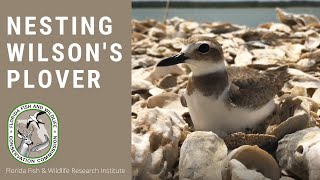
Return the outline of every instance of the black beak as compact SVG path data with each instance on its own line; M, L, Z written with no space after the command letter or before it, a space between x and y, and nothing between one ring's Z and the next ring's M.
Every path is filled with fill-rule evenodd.
M175 65L180 63L184 63L186 59L187 59L189 58L185 56L184 53L179 53L181 54L178 54L174 56L161 60L157 65L157 67L162 66L168 66Z

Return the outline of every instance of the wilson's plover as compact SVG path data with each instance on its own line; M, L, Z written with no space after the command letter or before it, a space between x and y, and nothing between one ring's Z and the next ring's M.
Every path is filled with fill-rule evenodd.
M186 63L190 68L192 72L190 75L187 87L184 95L195 130L199 130L212 131L222 137L235 132L243 132L248 128L253 128L261 122L274 111L275 105L273 99L276 94L280 91L284 84L288 79L287 66L282 66L274 69L261 72L252 68L246 67L225 66L223 51L221 46L214 38L205 36L195 36L186 40L186 45L179 54L165 59L159 62L157 66L168 66L180 63Z

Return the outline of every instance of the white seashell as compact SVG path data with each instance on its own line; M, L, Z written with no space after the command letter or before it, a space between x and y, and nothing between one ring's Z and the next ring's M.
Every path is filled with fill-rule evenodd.
M253 57L251 53L245 48L240 48L240 50L238 52L236 58L235 56L235 60L234 60L236 65L240 66L244 66L250 64L252 64L252 59Z
M218 137L217 135L212 132L197 131L188 135L186 139L181 147L180 153L179 170L179 179L190 180L200 179L207 180L222 180L221 172L223 161L227 156L227 148L223 140Z
M277 18L278 16L279 21L290 26L295 25L304 26L315 23L316 24L318 24L320 21L316 16L305 14L294 14L288 13L279 8L276 8Z
M272 24L269 29L271 31L278 31L288 33L288 34L292 32L291 28L288 26L284 24L278 23L272 23Z
M289 172L303 179L316 180L320 177L320 159L319 161L320 153L320 129L317 127L310 128L298 131L292 134L289 134L279 141L276 155L279 162L280 167Z
M131 141L131 159L133 175L137 179L172 179L172 170L178 159L179 149L179 142L184 139L187 128L186 122L178 115L174 111L157 108L153 108L151 109L144 109L139 111L137 118L132 120Z
M276 59L280 60L284 58L286 54L282 49L276 48L278 49L255 49L251 51L254 57L258 58L256 59L265 58Z
M164 109L172 110L176 112L177 114L181 115L189 110L187 108L182 106L180 100L180 95L173 93L162 92L161 94L150 96L146 101L147 104L146 104L148 108L153 108L158 107Z
M303 67L310 68L316 65L316 61L313 59L309 59L305 58L300 60L297 62L297 65L299 65Z
M320 88L316 90L312 96L312 99L317 103L320 105Z
M231 159L228 164L229 170L229 177L226 177L222 180L228 180L232 179L233 180L249 180L247 179L254 180L270 180L270 179L265 177L260 173L254 170L249 169L239 161L235 159Z
M289 62L296 62L300 59L300 55L302 51L305 47L304 45L298 44L286 44L284 45L278 47L278 48L284 51L286 55L289 58L285 59Z

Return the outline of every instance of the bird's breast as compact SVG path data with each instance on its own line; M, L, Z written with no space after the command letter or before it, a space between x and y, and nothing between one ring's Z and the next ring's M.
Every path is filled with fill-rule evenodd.
M224 101L225 98L218 97L212 96L203 96L201 92L196 90L190 95L186 94L185 96L189 110L189 112L196 130L208 131L212 131L221 136L234 132L243 131L247 128L255 125L265 118L273 111L274 107L274 103L271 101L261 108L257 110L252 110L240 107L232 107L228 102Z

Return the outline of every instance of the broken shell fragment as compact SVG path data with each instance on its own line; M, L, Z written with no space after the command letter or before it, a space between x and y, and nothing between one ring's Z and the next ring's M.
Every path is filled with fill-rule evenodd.
M320 88L318 89L313 93L312 98L314 101L320 105Z
M261 149L257 146L253 146L245 145L231 151L225 160L225 168L222 173L224 177L225 180L229 179L228 176L228 163L233 159L235 159L242 163L246 168L259 172L265 177L274 180L278 180L280 177L280 170L278 165L274 158L267 152Z
M183 140L187 131L187 125L180 116L177 115L174 111L157 108L151 109L144 109L138 113L137 119L132 119L131 153L133 174L137 179L170 179L172 176L171 172L178 158L179 143Z
M228 169L224 172L223 176L223 180L246 180L250 179L259 180L269 180L271 179L267 178L260 173L255 170L248 169L248 168L239 161L235 159L233 159L228 162Z
M307 127L308 124L310 120L308 113L310 110L311 103L310 105L306 102L307 100L292 96L287 96L289 97L284 97L284 101L283 99L279 104L279 115L280 123L275 126L272 125L268 127L266 133L272 135L276 136L278 140L280 139L287 134L289 134L297 131Z
M253 56L252 55L247 49L243 48L239 50L235 58L235 60L234 60L236 65L240 66L244 66L250 64L252 64L252 60Z
M266 134L247 134L240 132L236 133L234 133L223 138L226 144L229 149L234 149L239 147L243 145L257 145L260 147L266 148L269 147L273 147L273 144L276 143L277 138L275 137L277 136Z
M299 26L304 26L312 24L319 24L320 22L320 20L316 17L312 15L304 14L294 14L288 13L279 8L276 8L276 13L279 21L290 26L298 25Z
M280 167L289 172L303 179L316 180L320 177L320 163L319 159L320 155L320 129L317 127L314 127L302 130L287 135L279 141L276 155L279 162Z
M170 110L174 110L176 112L180 115L181 115L188 111L186 107L183 107L181 103L180 102L180 95L173 93L162 93L157 95L149 97L146 101L146 106L149 108L153 108L157 107Z

